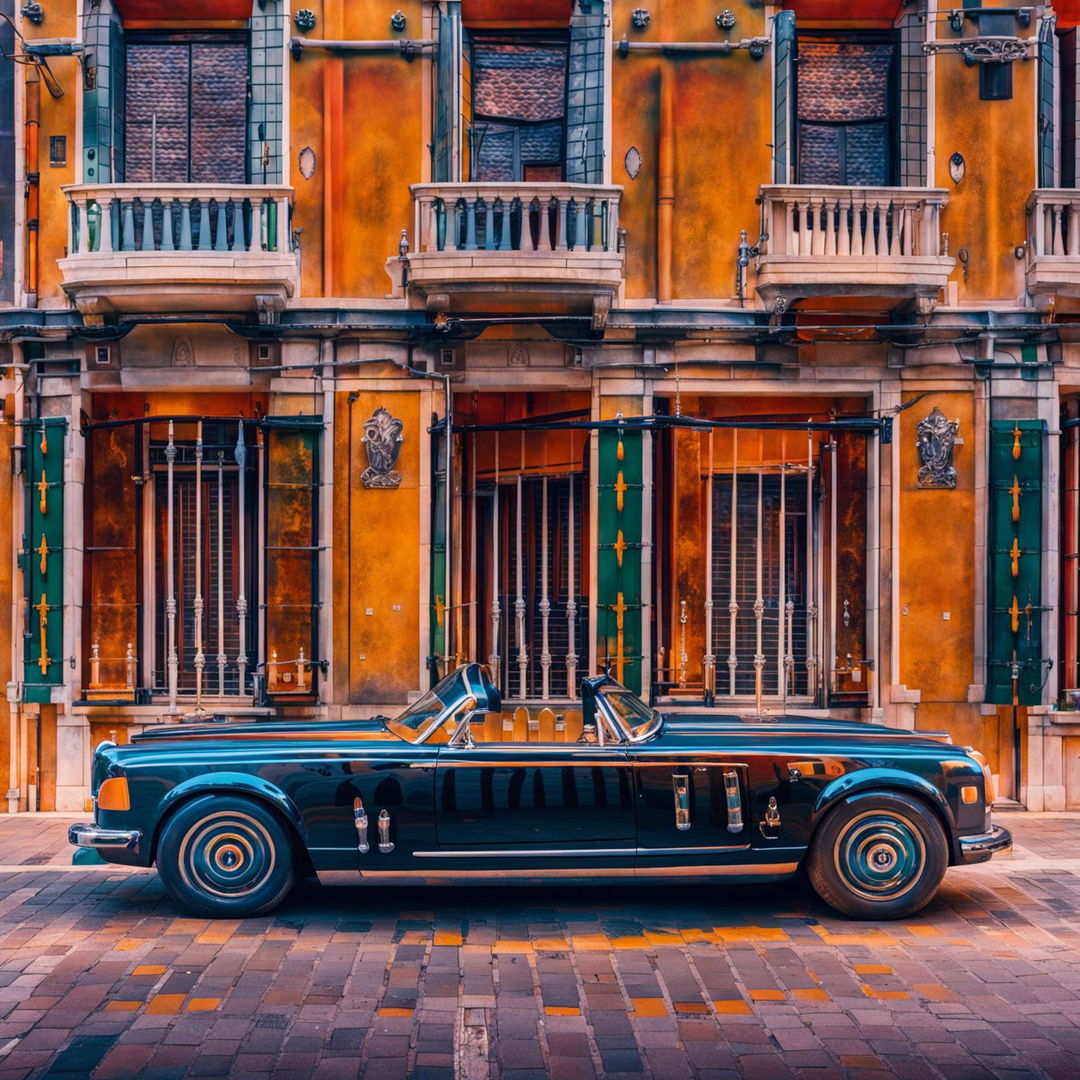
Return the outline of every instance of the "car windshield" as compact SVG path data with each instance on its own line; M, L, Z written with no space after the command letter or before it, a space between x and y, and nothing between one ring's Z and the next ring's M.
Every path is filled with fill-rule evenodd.
M468 696L463 672L459 670L441 681L395 718L384 721L386 726L393 734L411 743L428 742L446 742L451 732L431 731L432 726L448 706Z
M653 734L659 726L660 720L659 714L642 702L634 693L621 687L603 690L603 697L616 714L633 741L641 741Z

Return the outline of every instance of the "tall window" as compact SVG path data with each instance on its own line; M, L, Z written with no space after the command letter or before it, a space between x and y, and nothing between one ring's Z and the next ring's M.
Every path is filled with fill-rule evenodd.
M475 35L472 40L472 114L469 132L473 179L480 181L558 182L564 179L568 42L563 38L510 37L494 35Z
M819 185L886 186L896 182L895 122L896 48L890 36L826 37L800 33L798 40L796 107L797 183Z
M126 48L125 131L125 181L140 183L245 183L248 64L248 50L246 34L201 34L129 35Z

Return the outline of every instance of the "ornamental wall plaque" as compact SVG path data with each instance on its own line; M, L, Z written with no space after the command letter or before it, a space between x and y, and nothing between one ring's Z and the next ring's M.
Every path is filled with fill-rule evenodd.
M398 458L402 441L403 421L393 417L387 409L380 407L364 425L364 435L362 439L367 454L368 468L360 475L363 486L370 489L395 489L401 484L401 475L394 468Z
M916 425L917 437L917 446L922 464L917 475L917 487L931 489L956 489L957 475L952 463L954 448L959 429L959 420L948 421L936 406L931 413Z

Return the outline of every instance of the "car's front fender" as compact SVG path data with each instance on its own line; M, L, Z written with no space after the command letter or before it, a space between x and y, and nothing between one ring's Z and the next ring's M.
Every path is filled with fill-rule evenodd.
M905 792L920 796L936 809L946 828L947 836L951 849L955 832L954 814L942 791L932 783L920 775L887 767L870 767L847 773L830 782L819 793L813 807L811 825L815 826L832 807L842 800L853 797L884 792Z

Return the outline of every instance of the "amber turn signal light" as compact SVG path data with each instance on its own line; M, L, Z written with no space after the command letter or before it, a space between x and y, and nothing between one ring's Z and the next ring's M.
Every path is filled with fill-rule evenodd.
M97 805L99 810L126 811L130 809L130 801L128 785L126 777L116 777L104 780L97 794Z
M964 804L974 804L978 799L978 788L974 785L966 785L961 788L961 799Z

